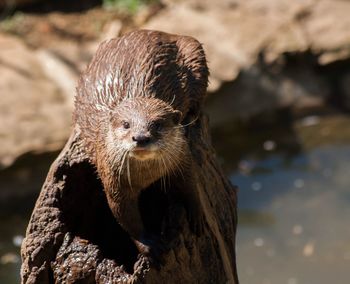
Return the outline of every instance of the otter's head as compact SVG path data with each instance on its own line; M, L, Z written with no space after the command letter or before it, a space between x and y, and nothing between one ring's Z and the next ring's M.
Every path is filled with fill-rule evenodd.
M172 108L169 104L159 99L151 97L135 97L123 100L110 114L110 121L106 139L106 143L110 153L114 153L120 157L120 152L123 152L129 158L137 160L141 162L155 160L163 161L171 157L175 162L183 150L185 141L183 130L180 124L181 116L181 112Z

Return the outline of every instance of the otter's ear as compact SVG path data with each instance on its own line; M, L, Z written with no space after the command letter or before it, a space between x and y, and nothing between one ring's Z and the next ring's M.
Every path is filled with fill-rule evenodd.
M182 119L182 112L177 110L176 110L172 112L172 116L174 124L176 125L180 123Z
M180 80L182 84L185 95L189 98L190 104L184 113L184 115L186 118L188 114L187 112L191 110L196 117L202 106L204 98L206 93L206 89L208 84L208 78L209 72L203 47L197 40L191 37L187 36L180 36L177 42L178 50L179 54L178 59L178 64L182 67L181 69Z

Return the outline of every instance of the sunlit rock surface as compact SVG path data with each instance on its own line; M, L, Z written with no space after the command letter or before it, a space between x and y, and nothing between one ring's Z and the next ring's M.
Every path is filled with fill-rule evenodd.
M225 82L234 80L241 69L248 68L256 62L258 54L262 52L267 54L270 61L275 59L285 52L303 52L307 50L320 55L320 63L328 63L348 56L350 51L349 47L350 37L350 18L347 16L350 10L350 2L338 0L301 0L297 1L279 0L254 0L248 1L242 0L200 1L196 0L186 1L177 1L167 0L168 6L146 24L145 28L160 29L170 32L190 35L196 37L203 43L208 56L209 65L211 72L211 81L210 90L215 91Z
M0 91L1 95L0 106L0 137L1 141L0 154L0 168L11 164L18 157L27 152L42 152L60 149L65 141L70 131L71 111L73 103L73 97L77 75L53 55L44 50L32 50L17 38L0 34Z
M177 1L167 0L168 6L149 21L144 27L151 29L160 29L173 33L187 34L197 38L203 43L207 56L211 73L209 91L216 94L209 98L215 101L211 105L211 113L217 112L230 117L222 118L216 115L217 119L229 119L234 116L247 117L266 111L284 107L291 107L297 112L312 111L323 107L331 101L340 107L349 110L350 95L348 84L350 45L350 2L338 0L301 0L297 1L279 0L241 0L201 1L197 0L185 1Z

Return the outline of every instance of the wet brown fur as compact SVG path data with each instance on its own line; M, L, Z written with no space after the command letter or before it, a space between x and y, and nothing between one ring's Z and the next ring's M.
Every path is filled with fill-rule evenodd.
M141 190L148 187L154 181L171 176L182 179L181 189L188 200L189 204L197 202L191 178L191 154L185 131L184 125L195 119L202 106L208 78L208 72L204 52L199 42L190 37L173 35L154 31L140 30L128 34L122 37L102 43L88 67L81 77L77 89L74 118L80 128L89 156L96 167L105 189L109 205L116 219L135 241L141 253L146 253L150 249L145 241L144 231L138 207L138 198ZM126 116L136 115L140 113L143 126L159 119L172 122L163 131L157 141L161 158L145 162L141 162L123 155L128 155L119 149L118 141L127 140L116 130Z

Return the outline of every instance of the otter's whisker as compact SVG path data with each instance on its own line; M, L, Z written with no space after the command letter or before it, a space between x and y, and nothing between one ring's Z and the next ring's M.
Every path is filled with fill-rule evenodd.
M151 169L151 167L147 167L148 172L152 180L154 180L154 173ZM138 174L140 171L141 170L138 170Z
M130 188L132 190L131 176L130 173L130 158L128 154L127 163L127 175ZM129 154L129 151L128 152Z
M167 171L171 173L171 174L175 174L174 167L175 162L174 162L172 158L170 158L170 154L171 155L174 153L170 153L166 150L163 150L164 154L165 153L167 154L165 155L166 159L164 159L166 166Z
M165 183L167 182L168 184L169 189L171 187L170 172L168 168L169 167L166 163L164 160L164 162L166 171L165 174Z
M176 170L177 168L182 178L185 180L184 174L183 173L183 169L182 165L179 160L177 160L174 158L172 157L179 157L181 156L181 152L175 155L173 154L175 153L169 153L169 150L165 150L166 154L165 156L166 156L172 165L171 167L168 167L172 172L174 175L176 172L175 168Z
M181 125L173 127L174 128L183 128L190 125L194 123L198 120L199 116L197 116L197 117L188 123L183 125L179 124Z
M160 184L164 187L163 190L165 193L167 189L166 188L166 182L165 178L166 178L168 173L167 172L167 166L165 162L163 157L160 157L160 160L165 170L165 174L163 176L162 174L161 181L162 183Z
M169 161L169 163L170 165L174 165L179 164L179 158L183 152L176 150L172 152L171 153L168 147L164 147L163 151L166 155L165 156ZM172 150L177 149L176 145L173 146L175 147L171 147ZM177 146L179 146L178 144ZM171 166L170 168L172 168Z
M173 99L172 100L169 104L171 105L169 106L172 106L176 98L176 95L173 95Z
M163 175L160 179L160 183L161 191L166 192L166 188L165 183Z
M127 156L128 152L129 151L125 150L122 157L121 164L119 170L118 181L119 179L119 187L121 184L121 175L123 171L124 167L125 160Z

